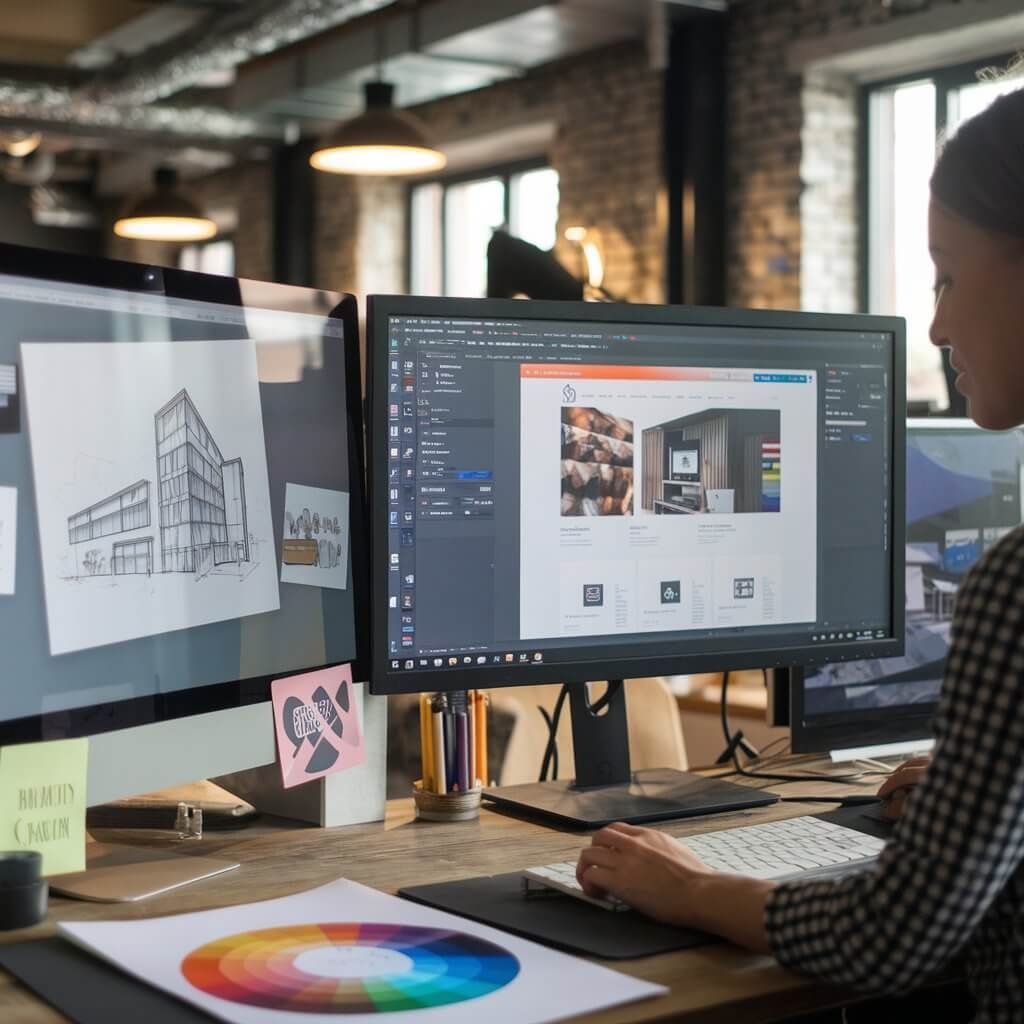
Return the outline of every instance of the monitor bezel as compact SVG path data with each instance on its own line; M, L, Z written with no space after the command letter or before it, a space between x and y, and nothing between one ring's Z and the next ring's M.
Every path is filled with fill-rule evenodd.
M554 682L575 682L750 668L773 668L896 655L903 652L904 614L904 578L894 562L890 586L893 636L884 639L796 645L765 652L662 653L612 661L597 659L558 663L415 668L394 673L387 664L395 658L387 650L387 529L378 527L372 509L387 509L387 401L388 319L393 316L576 320L647 324L780 329L860 331L889 334L892 339L893 400L890 437L893 489L889 535L890 551L903 553L904 544L906 377L905 322L902 318L857 314L831 314L710 307L504 299L483 299L374 295L367 297L367 422L369 434L368 514L371 550L371 651L370 692L380 694L449 691Z
M0 745L94 735L270 701L271 681L324 666L312 666L293 672L253 677L0 721ZM68 254L0 242L0 274L233 306L243 309L256 308L242 303L239 279L163 266ZM356 298L350 294L336 293L339 301L327 316L342 323L345 365L350 501L350 539L365 536L365 448L359 322ZM365 601L353 600L356 657L350 662L354 681L365 681L369 675L370 614ZM354 594L368 592L369 560L366 545L349 542ZM287 297L301 286L259 281L261 295L274 288L281 289L282 309L288 310ZM302 287L307 292L323 291Z
M932 723L939 701L902 706L910 710L887 707L882 715L877 708L837 712L812 718L809 724L805 722L805 676L801 668L791 674L789 692L791 747L793 753L811 753L926 739L932 737ZM915 418L907 421L907 435L914 433L988 433L969 419L934 417L929 419Z

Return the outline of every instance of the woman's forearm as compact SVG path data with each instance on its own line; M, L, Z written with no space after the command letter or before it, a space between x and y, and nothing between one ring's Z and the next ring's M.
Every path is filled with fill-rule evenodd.
M710 873L699 880L698 890L688 898L689 910L693 917L692 926L724 937L736 944L757 952L768 953L770 948L764 924L766 902L776 883L721 873Z

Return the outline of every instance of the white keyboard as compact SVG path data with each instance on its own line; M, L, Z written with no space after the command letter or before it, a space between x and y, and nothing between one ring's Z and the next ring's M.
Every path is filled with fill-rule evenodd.
M704 863L719 871L761 879L776 880L837 874L870 864L885 846L884 840L809 815L789 819L676 838ZM599 900L584 893L575 878L576 861L526 869L522 871L526 891L538 885L557 890L607 909L628 910L628 906L613 898Z

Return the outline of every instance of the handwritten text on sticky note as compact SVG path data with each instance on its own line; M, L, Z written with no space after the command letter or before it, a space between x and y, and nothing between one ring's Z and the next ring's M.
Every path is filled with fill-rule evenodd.
M85 869L85 824L88 739L82 738L25 744L0 748L0 848L14 850L36 850L42 854L44 875L60 874Z
M365 755L350 667L345 665L272 681L271 689L279 760L281 766L283 787L288 788L363 763Z

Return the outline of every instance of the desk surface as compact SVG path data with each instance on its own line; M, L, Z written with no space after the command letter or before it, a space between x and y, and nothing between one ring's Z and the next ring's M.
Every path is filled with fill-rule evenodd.
M444 824L414 821L412 800L389 801L385 822L325 830L269 819L240 832L209 833L200 841L173 841L166 832L103 831L102 840L178 849L182 854L222 855L240 861L240 869L134 905L92 904L54 897L47 921L34 928L0 934L0 942L52 935L57 920L133 919L223 906L288 895L343 877L392 892L403 886L505 872L529 865L569 860L589 841L588 834L563 833L484 810L478 821ZM843 990L816 985L778 966L773 959L721 944L611 964L613 969L670 986L670 994L579 1019L598 1024L669 1020L708 1021L739 1016L745 1022L769 1021L790 1014L840 1004L850 997ZM825 804L780 803L767 808L667 823L663 830L678 835L828 810ZM64 1019L0 969L0 1018L8 1024L51 1024ZM780 791L806 795L845 792L873 793L879 779L870 777L857 786L819 783L782 784ZM822 764L788 764L790 770L823 770Z

